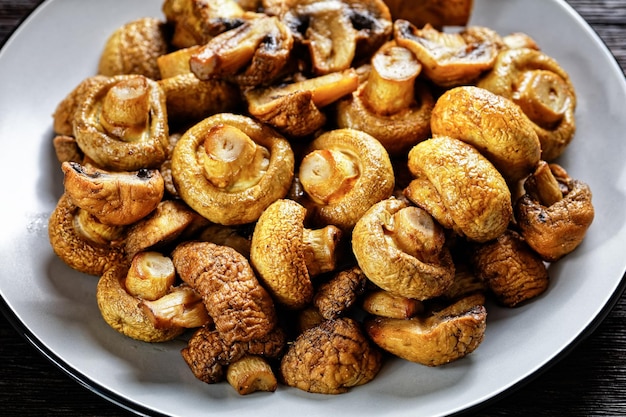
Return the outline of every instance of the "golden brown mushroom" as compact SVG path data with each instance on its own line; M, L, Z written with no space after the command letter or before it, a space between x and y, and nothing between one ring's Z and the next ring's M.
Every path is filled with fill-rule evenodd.
M463 358L475 350L483 340L486 327L487 312L484 306L484 296L474 295L460 300L447 307L433 313L408 319L402 319L383 317L375 317L365 320L365 330L374 343L383 349L403 359L429 366L439 366Z
M542 162L535 173L525 181L526 193L515 203L515 216L518 226L525 241L546 261L554 262L571 252L583 241L585 235L593 220L595 213L592 201L592 192L587 184L579 180L572 179L562 167L556 164L549 164Z
M55 152L57 159L61 164L65 162L71 162L80 163L84 160L84 155L80 149L74 137L70 136L62 135L56 135L52 141Z
M226 379L229 383L239 394L244 395L260 391L269 392L273 392L278 388L278 383L271 366L267 359L261 356L255 355L247 355L229 364L226 373Z
M168 52L168 39L164 22L152 17L144 17L125 24L114 31L107 40L101 55L98 67L98 73L107 76L130 74L139 74L155 80L161 78L157 62L158 57Z
M440 28L446 26L466 26L471 16L473 7L473 0L414 0L409 2L402 0L384 0L390 10L393 20L402 19L407 20L417 27L422 27L427 24Z
M315 292L312 302L324 319L332 319L337 318L345 314L354 306L359 298L364 292L368 281L367 278L360 268L355 266L348 269L337 272L329 281L322 283Z
M165 98L163 91L157 82L141 75L122 75L110 77L105 81L92 86L86 91L77 111L74 123L74 135L82 151L99 166L105 169L124 171L132 171L144 168L158 168L168 155L168 123Z
M155 251L146 251L135 254L132 259L125 281L125 287L128 293L134 296L153 301L158 299L166 295L175 282L176 276L176 272L171 258Z
M153 324L157 329L161 329L175 327L196 328L213 325L213 322L204 305L201 296L192 288L186 284L181 284L170 289L166 294L159 298L154 300L141 299L140 306Z
M477 85L509 99L518 104L533 123L541 144L543 160L550 161L561 155L573 138L576 128L575 118L576 98L575 90L568 74L555 59L536 49L528 48L518 48L503 51L499 54L492 70L479 81Z
M313 202L311 209L313 218L322 224L332 224L344 230L351 229L359 218L375 203L391 196L395 183L394 173L388 153L378 140L367 133L353 129L338 129L322 133L309 146L299 167L299 179L306 194Z
M285 196L290 188L294 173L295 157L288 141L272 129L248 117L225 113L212 116L195 125L186 132L177 143L172 156L172 174L177 189L182 199L197 212L212 222L226 225L245 224L257 220L261 213L274 201Z
M446 88L470 83L477 79L482 73L492 68L496 60L501 44L501 38L496 32L486 27L472 26L466 27L463 31L454 33L438 31L429 24L419 29L406 20L399 19L394 22L394 38L398 44L412 51L423 65L423 72L425 76L436 84Z
M252 264L265 286L279 304L291 309L299 309L310 303L313 296L313 285L310 277L334 270L336 262L336 248L341 236L341 230L331 225L315 230L304 228L306 209L295 201L284 199L280 199L270 205L263 213L256 224L252 237L250 256Z
M493 165L472 146L457 139L441 136L419 143L409 152L409 168L414 178L405 190L405 194L412 202L426 210L443 226L473 241L486 241L494 239L505 231L508 226L512 216L511 194L505 180Z
M309 329L300 334L281 359L280 370L284 382L288 385L308 392L328 394L339 394L347 392L350 388L368 383L375 377L380 369L382 361L381 352L367 339L358 322L348 317L324 321L319 325Z
M427 212L417 207L411 206L404 200L390 198L373 205L355 225L352 236L352 248L358 264L369 280L381 288L395 294L420 300L428 299L440 295L451 284L454 277L454 265L449 251L445 245L445 237L442 229Z
M536 168L541 156L541 146L533 125L516 104L509 100L484 89L472 86L463 86L448 90L438 99L432 112L431 127L433 136L447 136L459 139L472 145L493 164L507 181L513 184L525 178Z
M378 289L366 293L363 300L362 306L364 311L369 314L377 316L401 319L407 319L413 317L424 310L424 305L421 301L392 293L388 291Z
M373 56L367 80L361 83L358 90L338 102L336 113L338 127L356 129L368 133L380 141L391 156L404 155L414 145L430 136L430 117L435 102L432 94L426 86L415 82L421 70L421 65L409 50L390 42L379 49Z

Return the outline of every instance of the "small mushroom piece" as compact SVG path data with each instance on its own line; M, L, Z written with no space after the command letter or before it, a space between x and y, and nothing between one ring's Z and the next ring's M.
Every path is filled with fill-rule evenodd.
M438 99L432 112L431 127L433 136L447 136L459 139L472 145L493 164L507 181L514 183L525 178L534 171L541 157L541 145L532 123L524 114L520 108L510 100L484 89L472 86L463 86L449 89Z
M492 70L485 75L477 84L479 86L511 100L517 104L533 123L534 127L541 143L542 152L541 159L548 161L552 161L562 154L573 138L576 128L575 115L576 101L576 95L574 87L568 74L559 64L556 60L539 50L531 48L506 49L499 54Z
M140 299L129 294L126 289L124 283L128 269L128 265L115 265L105 271L99 280L96 289L96 296L98 307L105 322L115 330L133 339L148 342L163 342L171 340L183 333L184 328L176 326L161 328L157 328L141 306Z
M134 296L147 300L156 300L166 295L175 282L176 274L172 260L168 257L158 252L152 251L145 251L137 254L133 257L125 281L125 286L128 293Z
M390 10L393 20L402 19L410 22L417 27L422 27L429 23L436 28L441 28L445 26L467 26L472 13L473 5L473 0L420 0L408 2L401 0L384 0Z
M192 328L197 328L212 325L213 322L204 305L201 296L192 288L186 284L182 284L171 288L168 293L157 299L153 300L141 299L140 306L153 324L157 329L161 329L173 327Z
M452 283L454 276L454 265L449 251L445 245L445 237L442 229L427 212L417 207L409 205L406 201L393 198L389 198L372 206L355 225L352 236L352 248L358 264L369 280L382 289L401 296L423 300L439 296Z
M353 129L338 129L322 133L309 145L301 162L298 176L305 192L312 201L312 217L321 224L333 224L343 230L351 229L362 215L374 204L391 196L395 183L395 177L389 155L380 142L367 133Z
M340 271L333 276L329 281L322 283L314 294L313 305L317 308L324 319L332 319L340 317L350 310L365 291L368 280L364 273L357 267L353 267L348 269Z
M410 151L408 165L414 179L404 191L407 198L430 213L443 227L450 229L472 241L482 242L494 239L506 230L512 217L511 195L505 179L492 164L472 146L460 140L444 136L440 136L421 142Z
M241 395L245 395L260 391L267 392L273 392L277 389L278 383L271 366L267 360L261 356L251 355L247 355L236 361L229 364L226 373L226 378L230 385Z
M403 359L428 366L440 366L467 356L479 346L484 338L487 314L484 304L484 297L478 296L469 296L429 315L420 316L408 319L402 319L383 317L375 317L367 319L364 324L365 330L373 342L381 348Z
M579 180L570 178L563 168L556 164L549 164L542 162L535 173L525 181L526 192L515 204L515 217L523 238L545 261L552 262L556 261L577 248L583 240L594 218L595 212L592 200L592 193L589 185Z
M452 33L439 31L427 23L421 30L406 20L399 19L394 22L394 38L398 44L412 51L423 66L423 72L426 77L437 85L448 88L473 82L484 72L492 68L496 60L502 42L500 36L494 31L486 27L474 26L468 26L461 31Z
M301 309L312 301L313 294L313 285L310 277L335 269L335 251L342 234L339 229L331 225L316 230L304 228L306 209L293 200L281 199L273 203L263 212L255 226L252 238L250 255L251 263L257 272L260 279L271 294L277 303L291 309Z
M74 204L67 194L63 194L60 198L48 221L49 240L55 254L66 264L70 267L86 274L100 276L108 269L116 265L127 263L124 248L125 231L123 227L103 225L92 216Z
M360 130L370 134L381 142L390 155L395 156L404 155L413 146L430 135L430 117L435 101L429 89L423 84L416 84L416 80L421 71L421 65L410 50L390 42L379 49L373 56L367 80L360 84L359 89L337 103L336 117L338 127Z
M164 194L164 182L163 178L158 170L141 169L135 172L112 172L72 162L64 162L62 166L65 191L74 204L87 211L104 224L119 226L130 225L145 217L155 209L161 201Z
M107 81L91 86L85 95L76 113L74 124L74 135L82 151L101 168L119 171L134 171L143 168L158 168L167 157L169 134L165 94L157 82L141 75L120 75L113 77L109 77Z
M192 208L211 222L226 225L238 225L254 222L267 207L276 200L285 196L289 190L294 174L295 157L288 141L273 129L245 116L222 113L207 118L187 130L176 144L172 157L172 176L181 198Z
M309 135L322 128L328 119L322 108L335 102L345 95L349 94L358 87L358 76L355 70L351 68L345 71L332 73L287 84L251 89L244 92L250 114L263 122L272 126L282 133L292 137L301 137Z
M293 44L293 38L290 31L278 18L261 14L256 17L245 21L242 25L216 36L191 55L189 62L191 71L201 80L207 80L213 78L222 78L243 86L256 86L271 83L280 77L289 61Z
M53 140L53 145L57 159L61 164L65 162L71 162L80 163L84 160L84 155L80 149L74 137L70 136L62 135L56 135Z
M381 352L367 339L358 322L348 317L331 320L327 320L318 325L301 333L289 347L281 361L280 370L282 377L287 385L308 392L326 394L339 394L347 392L350 388L368 383L378 374L382 361Z
M229 340L247 342L265 337L276 327L277 317L272 298L259 282L246 258L230 247L216 245L209 242L190 242L180 243L173 252L172 257L176 269L181 279L197 291L201 296L209 314L212 318L218 331Z
M394 294L384 290L375 290L366 293L362 305L364 311L370 314L383 317L402 319L407 319L413 317L424 310L424 303L418 300Z
M164 22L152 17L144 17L125 24L114 31L107 40L100 57L98 68L98 74L109 76L132 74L141 74L156 81L161 77L157 63L158 57L168 52L168 39Z
M545 292L549 285L549 278L546 266L540 257L531 249L516 231L508 230L495 240L481 244L472 252L471 263L474 271L480 279L484 281L489 289L501 304L510 307L515 307L521 303L532 299Z

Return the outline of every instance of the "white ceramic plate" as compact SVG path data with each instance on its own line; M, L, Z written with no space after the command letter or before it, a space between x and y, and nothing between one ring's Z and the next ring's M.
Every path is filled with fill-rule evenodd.
M96 278L73 272L54 256L47 239L47 219L62 191L62 177L52 149L51 114L59 101L83 79L94 74L103 43L116 27L142 16L161 17L161 1L133 0L86 1L82 0L54 0L44 3L17 30L0 53L0 139L5 150L0 153L3 201L0 207L1 250L0 293L14 317L37 346L73 376L106 397L139 412L191 417L207 415L319 415L326 412L374 416L424 416L445 415L474 407L511 388L549 363L593 325L619 292L626 264L623 252L626 242L626 141L622 140L626 127L626 85L623 74L606 47L584 21L561 0L476 0L473 23L492 27L502 34L521 30L529 34L570 73L579 97L577 137L560 161L573 176L591 184L597 217L580 249L549 269L552 279L549 290L536 301L517 309L490 308L486 337L482 345L467 358L439 368L430 368L397 360L387 363L374 381L340 396L313 395L281 386L276 393L239 396L228 384L207 385L195 379L179 354L183 341L152 345L131 340L113 331L101 319L95 301Z

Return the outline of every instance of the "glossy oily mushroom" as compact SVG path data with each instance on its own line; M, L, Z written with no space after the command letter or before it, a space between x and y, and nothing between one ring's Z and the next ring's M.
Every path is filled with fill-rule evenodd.
M410 22L417 27L422 27L427 24L440 28L446 26L467 26L473 10L473 0L414 0L409 2L402 0L384 0L390 10L393 20L402 19Z
M463 86L448 90L438 99L432 112L431 127L433 136L446 136L456 138L472 145L493 164L509 183L514 183L525 178L536 168L541 156L541 145L532 123L515 103L487 90L471 86Z
M484 72L492 68L498 55L501 39L497 33L489 28L476 26L467 26L463 31L454 33L439 31L428 24L420 29L404 19L397 19L394 23L394 38L398 44L412 51L423 65L423 73L429 80L442 87L453 87L473 82Z
M391 156L404 155L412 146L430 135L430 117L435 101L427 86L415 82L422 68L412 52L389 41L374 54L366 80L362 82L357 90L337 103L336 116L338 128L350 128L363 131L373 136L381 142Z
M414 178L403 192L412 202L428 211L441 225L473 241L483 242L496 238L506 230L512 218L511 194L504 178L492 164L472 146L460 140L443 136L423 141L410 150L408 163L409 169Z
M169 132L166 108L166 98L163 91L156 81L140 75L122 75L107 78L106 82L95 84L87 92L77 111L74 126L74 135L81 150L96 164L105 169L121 171L133 171L143 168L158 168L168 156L168 140Z
M503 51L499 54L493 68L479 81L477 85L509 99L516 103L533 123L534 127L541 143L542 152L541 159L551 161L561 155L573 138L576 130L575 113L577 99L574 87L568 74L559 64L556 60L539 50L531 48L517 48Z
M380 288L397 295L420 300L428 299L441 295L454 279L454 266L450 252L444 245L445 241L443 230L424 210L414 206L409 206L405 200L390 198L376 204L365 213L355 226L352 235L352 248L358 265L369 280Z
M289 142L274 130L248 117L234 114L221 113L205 119L187 130L177 143L172 156L172 175L177 190L182 198L188 205L210 221L225 225L247 224L255 221L272 202L285 196L290 188L294 173L295 158Z
M343 230L351 229L359 218L374 204L390 196L394 190L395 178L389 155L380 142L367 133L353 129L337 129L320 134L308 147L299 169L299 179L307 195L313 202L311 207L312 215L316 222L335 225Z

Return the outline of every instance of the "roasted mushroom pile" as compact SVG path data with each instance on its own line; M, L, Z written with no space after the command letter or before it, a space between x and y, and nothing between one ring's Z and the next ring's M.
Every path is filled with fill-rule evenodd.
M556 160L574 137L576 94L567 73L526 34L501 35L486 27L467 26L472 0L456 0L452 9L442 8L440 0L420 0L411 11L395 0L284 0L242 1L164 0L162 19L141 17L118 28L103 47L98 72L80 83L59 103L53 114L54 147L64 179L64 192L49 219L49 240L56 254L70 267L99 279L96 299L104 320L115 330L134 339L154 343L183 337L188 343L180 354L196 377L209 384L227 380L240 394L275 390L281 384L315 393L338 394L373 380L390 355L427 366L441 366L471 354L484 340L488 308L520 307L549 289L549 267L580 246L595 214L588 184L573 178ZM443 30L446 25L464 26L457 32Z

